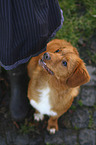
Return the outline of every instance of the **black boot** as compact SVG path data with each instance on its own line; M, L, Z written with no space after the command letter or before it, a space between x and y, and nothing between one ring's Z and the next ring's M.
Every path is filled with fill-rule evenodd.
M28 80L27 71L26 64L23 64L16 68L8 71L10 81L11 93L10 107L10 111L13 119L17 121L22 121L24 119L28 112L29 108L29 102L27 96L27 92Z
M3 93L1 85L1 82L0 85L0 104L1 102L3 97ZM2 73L1 69L1 65L0 68L0 80L1 78L1 71Z

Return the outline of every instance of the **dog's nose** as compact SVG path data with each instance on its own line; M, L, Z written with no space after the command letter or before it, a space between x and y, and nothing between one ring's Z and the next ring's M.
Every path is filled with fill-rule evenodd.
M44 52L43 59L46 60L50 60L51 58L48 52L46 52L45 54Z

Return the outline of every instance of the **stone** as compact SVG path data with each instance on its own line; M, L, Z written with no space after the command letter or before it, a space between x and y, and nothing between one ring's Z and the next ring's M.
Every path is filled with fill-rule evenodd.
M28 135L18 135L16 138L15 142L14 140L15 145L28 145L29 143L29 139Z
M84 85L82 86L95 86L96 84L96 67L88 66L87 65L87 69L89 73L90 77L90 81Z
M58 121L59 128L65 129L64 128L70 129L72 127L71 124L70 118L70 114L71 113L67 112L61 116Z
M4 138L0 136L0 145L6 145L6 143L5 138Z
M77 132L72 131L74 130L66 129L64 132L64 141L65 145L77 145Z
M6 131L5 135L7 136L5 137L6 139L7 144L12 144L13 142L12 138L11 134L12 136L11 131Z
M45 144L58 144L56 145L60 144L59 145L64 143L63 140L63 132L65 132L60 130L53 135L51 133L51 135L47 133L45 135Z
M96 129L96 112L95 110L93 117L95 129Z
M81 107L77 108L76 110L73 114L72 118L71 119L73 127L77 129L82 128L88 127L89 121L89 114L88 109L84 109L86 108L82 109Z
M5 136L7 144L9 145L13 144L11 145L15 144L17 136L18 136L17 133L16 129L12 127L13 128L8 128L5 133Z
M36 137L31 137L29 143L29 145L44 145L44 142L42 136L38 135L34 136Z
M61 145L61 144L72 145L70 144L75 145L77 145L77 133L70 129L61 129L57 132L55 133L57 134L52 135L46 134L45 139L45 143L48 144Z
M96 132L94 130L90 129L83 129L85 130L81 130L79 136L79 141L81 145L95 145L96 143L95 138L95 134Z
M96 102L96 90L95 89L90 87L91 88L86 87L88 88L83 88L81 94L81 100L83 104L83 105L88 106L93 106Z

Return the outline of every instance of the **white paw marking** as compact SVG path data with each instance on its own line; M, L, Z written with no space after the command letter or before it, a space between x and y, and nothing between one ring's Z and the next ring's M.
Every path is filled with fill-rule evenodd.
M58 114L56 112L52 111L50 111L50 116L56 116Z
M38 113L34 113L34 120L38 121L43 120L44 116L42 114Z
M55 128L52 128L49 130L50 134L55 134L56 130Z

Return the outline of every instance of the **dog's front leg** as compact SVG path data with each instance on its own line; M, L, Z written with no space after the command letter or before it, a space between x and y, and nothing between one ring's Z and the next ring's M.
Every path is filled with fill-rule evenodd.
M58 131L58 118L56 117L50 117L49 121L48 119L48 124L47 129L50 133L51 134L55 134L56 131Z

